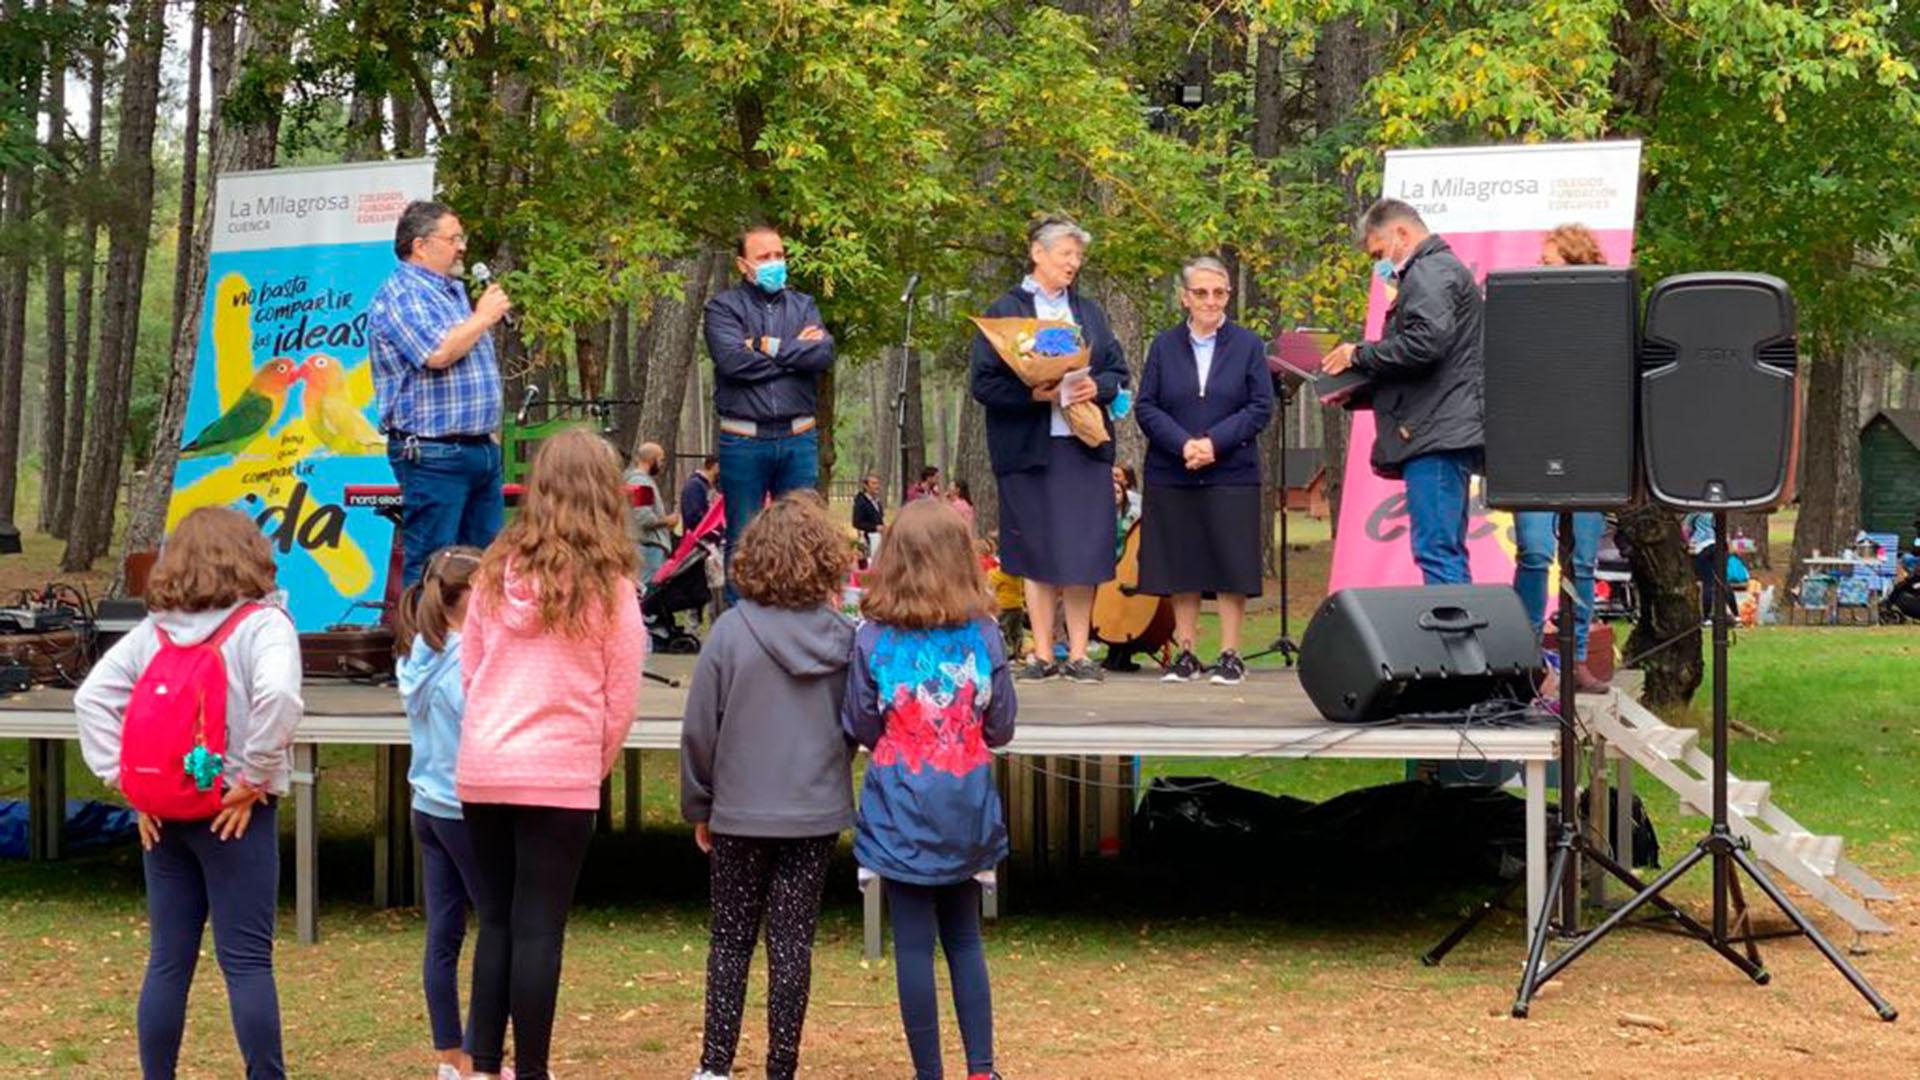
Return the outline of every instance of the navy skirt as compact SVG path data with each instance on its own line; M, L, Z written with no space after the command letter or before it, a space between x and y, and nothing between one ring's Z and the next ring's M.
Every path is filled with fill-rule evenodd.
M1117 516L1111 466L1086 452L1076 437L1050 437L1048 466L998 477L1000 537L999 557L1005 572L1040 583L1059 586L1095 586L1112 579L1115 575Z
M1260 595L1263 584L1260 531L1266 519L1260 486L1180 486L1148 484L1144 494L1141 528L1139 591L1149 595L1167 596L1189 593Z

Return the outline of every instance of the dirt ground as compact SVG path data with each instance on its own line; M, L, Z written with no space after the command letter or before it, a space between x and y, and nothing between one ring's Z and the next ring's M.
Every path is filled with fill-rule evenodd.
M1700 945L1648 929L1625 930L1602 943L1537 1000L1531 1020L1506 1016L1524 947L1516 919L1499 917L1438 968L1423 968L1414 957L1431 939L1431 929L1301 928L1226 916L1134 926L1075 919L1011 919L989 930L999 1068L1009 1080L1189 1077L1909 1077L1920 1075L1920 1016L1883 1024L1803 939L1764 945L1772 985L1757 988ZM659 912L581 912L571 930L554 1065L558 1077L683 1078L698 1058L704 955L703 912L691 908ZM141 919L121 906L99 916L51 917L37 900L0 898L0 921L13 923L0 999L0 1058L15 1076L122 1076L134 1073L132 1026L144 947ZM284 943L277 959L289 1060L295 1076L429 1076L418 986L419 921L409 913L363 911L335 919L319 948ZM802 1073L818 1077L904 1077L909 1071L895 1013L891 966L859 961L858 927L849 912L831 913L816 951L813 1007L806 1034ZM1894 1004L1920 1010L1920 875L1888 882L1909 897L1881 909L1899 931L1856 960ZM239 1076L209 944L197 985L182 1076ZM760 1077L764 969L758 968L736 1078ZM957 1076L958 1037L948 1016L947 1047Z

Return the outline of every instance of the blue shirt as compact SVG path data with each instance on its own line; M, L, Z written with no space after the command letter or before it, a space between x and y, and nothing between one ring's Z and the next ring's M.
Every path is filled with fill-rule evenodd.
M1072 312L1070 294L1064 289L1049 294L1031 274L1022 281L1021 287L1033 297L1036 319L1066 322L1078 324ZM1057 399L1051 402L1050 435L1054 437L1073 437L1072 429Z
M1205 398L1207 383L1213 362L1216 341L1218 329L1203 338L1191 333L1189 339L1194 352L1200 398Z
M409 262L402 262L378 291L369 309L370 347L382 430L431 437L492 434L500 427L502 386L490 333L483 333L468 354L442 370L428 369L426 362L452 329L473 313L463 286L453 279Z

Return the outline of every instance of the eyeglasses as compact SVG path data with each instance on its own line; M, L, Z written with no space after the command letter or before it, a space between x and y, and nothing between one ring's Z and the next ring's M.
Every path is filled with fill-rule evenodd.
M1224 288L1187 288L1187 294L1199 299L1226 299L1230 294L1230 289Z

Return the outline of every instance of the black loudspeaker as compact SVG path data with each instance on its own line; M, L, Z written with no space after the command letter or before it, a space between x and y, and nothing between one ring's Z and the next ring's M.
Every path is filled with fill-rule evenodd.
M1663 279L1654 286L1647 301L1640 364L1644 451L1651 494L1663 504L1697 510L1748 510L1772 508L1791 500L1798 446L1796 309L1786 282L1764 274L1716 272L1687 274Z
M1374 723L1416 714L1459 713L1491 701L1529 702L1533 696L1532 678L1542 655L1517 593L1507 586L1463 586L1349 588L1327 597L1310 622L1301 645L1299 669L1302 686L1322 715L1336 723Z
M1636 367L1638 276L1631 267L1567 266L1493 271L1487 274L1483 338L1486 498L1489 507L1526 510L1608 509L1631 505L1639 491Z

